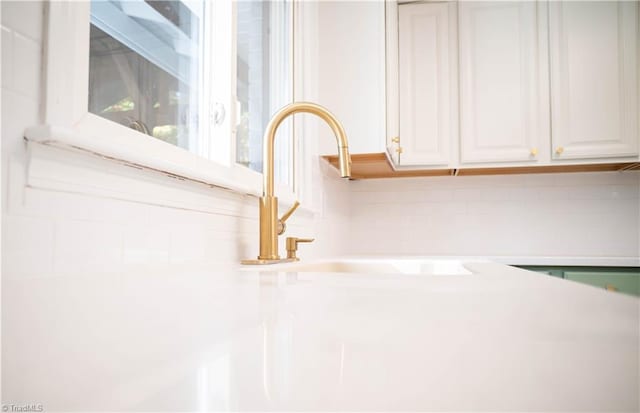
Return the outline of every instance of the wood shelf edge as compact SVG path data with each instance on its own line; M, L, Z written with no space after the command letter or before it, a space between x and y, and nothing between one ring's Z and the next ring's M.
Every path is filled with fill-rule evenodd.
M640 162L627 162L591 164L526 166L507 167L463 168L454 169L448 168L413 170L395 170L389 162L385 153L368 153L364 154L352 154L352 179L368 179L441 176L478 176L483 175L557 173L582 172L624 171L633 170L640 170ZM325 155L321 157L328 161L334 168L339 169L338 155Z

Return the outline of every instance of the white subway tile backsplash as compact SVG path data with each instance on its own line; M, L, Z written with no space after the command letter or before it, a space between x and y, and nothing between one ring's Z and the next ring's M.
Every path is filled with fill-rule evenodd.
M593 214L604 214L613 217L617 217L621 219L633 219L634 216L639 207L639 203L635 199L619 200L615 200L609 199L603 200L597 199L599 200L591 200L587 202L581 202L579 210L584 213Z
M442 202L451 201L453 198L453 191L448 189L428 189L422 192L423 196L423 200L429 202Z
M426 202L405 207L401 205L399 208L395 207L395 213L401 215L410 214L416 216L424 216L429 217L438 214L442 215L459 214L465 214L468 210L468 206L466 202L444 201L442 202Z
M123 264L126 269L130 269L156 267L166 267L169 263L169 247L170 243L169 228L161 227L155 227L150 224L145 226L137 224L125 228L123 234Z
M569 199L569 191L570 187L558 186L535 186L530 189L536 192L538 200L547 201L551 201L564 200Z
M210 204L226 203L229 207L219 213L199 212L81 194L29 188L23 189L23 200L12 210L12 214L35 217L44 222L56 222L57 235L51 243L54 253L52 274L103 272L114 272L149 269L173 268L178 270L189 267L200 268L204 266L215 268L218 262L237 263L239 259L255 257L258 252L258 211L255 198L238 195L219 194L219 190L211 189L208 195ZM305 256L335 255L343 243L335 241L347 225L348 212L335 212L333 205L328 205L327 214L324 218L303 212L294 215L289 222L288 235L317 237L318 241ZM346 195L344 186L334 186L335 193L331 195L338 206L348 205L343 199ZM284 237L281 238L281 246L284 254Z
M570 199L600 199L621 200L638 199L638 188L632 185L600 185L598 186L584 187L574 188L570 193Z
M449 189L430 188L429 192L443 194L443 200L414 202L422 198L413 185L403 193L394 185L388 191L353 192L350 212L331 210L320 220L304 214L291 218L287 236L316 236L316 243L303 254L308 259L338 254L499 255L604 256L633 256L638 249L638 200L634 198L639 186L626 185L573 187L543 186L516 189L503 186L505 200L498 193L499 189L491 187L487 196L477 187ZM113 272L136 269L204 265L214 266L221 262L236 262L240 259L255 256L257 252L257 210L253 197L240 201L235 215L200 213L122 201L27 189L24 208L18 213L39 216L39 222L56 221L54 267L55 273L104 271ZM568 193L574 190L588 199L569 199ZM343 207L348 206L340 192L332 195ZM463 202L446 197L455 191L463 195ZM626 199L612 198L611 193L626 193ZM382 198L389 203L377 203ZM14 254L14 261L21 256Z
M169 209L133 202L127 202L113 199L94 197L80 194L43 190L32 188L27 188L24 192L24 205L20 213L36 216L51 217L62 221L71 220L91 221L118 224L125 224L133 222L139 225L155 222L166 222L167 217L165 213Z
M574 200L592 200L611 199L615 199L618 193L614 190L613 186L591 185L587 186L583 186L568 188L566 190L569 199Z
M453 197L454 201L473 201L477 200L484 201L497 201L508 200L510 196L509 189L505 189L504 187L492 187L494 186L485 187L479 186L481 187L467 188L462 188L454 190Z
M583 185L591 185L595 184L599 181L605 183L610 181L610 176L606 176L598 178L597 175L590 173L569 173L565 174L538 174L525 177L527 186L531 186L535 187L540 186L569 186L571 187Z
M2 137L1 141L3 155L10 156L16 153L23 154L25 145L23 138L24 131L27 127L39 124L38 109L38 104L35 100L13 91L3 88L1 92L2 106L2 110L0 115L2 119Z
M226 257L234 255L233 251L234 247L231 241L232 237L228 235L226 236L217 233L211 229L192 226L180 227L172 227L170 234L170 248L169 258L171 264L192 263L199 262L203 263L224 260Z
M3 227L2 258L2 276L8 279L24 276L41 276L51 273L53 264L54 236L54 223L50 220L30 217L10 216L4 216L2 223Z
M635 200L640 199L640 185L626 184L628 185L614 185L613 187L617 197L621 199L631 199ZM638 180L640 184L640 179L638 179Z
M115 273L123 270L123 244L124 226L111 223L74 220L56 221L54 247L54 272L60 274L78 274Z
M532 190L527 187L513 187L505 190L508 192L508 199L514 201L527 201L538 200L540 197L538 191Z
M402 180L397 185L391 180L361 182L352 194L351 219L351 232L356 241L351 243L351 253L366 254L373 250L388 254L494 255L559 256L636 256L639 246L639 211L638 193L640 173L609 173L590 173L470 177L447 178ZM451 194L453 199L440 202L405 202L409 199L415 200L419 185L426 187L425 192ZM386 225L372 225L373 219L386 220ZM384 229L384 234L374 235L377 229ZM402 195L403 190L411 195Z
M202 260L206 258L205 253L206 236L198 227L185 226L171 229L169 245L169 259L172 264L179 263Z

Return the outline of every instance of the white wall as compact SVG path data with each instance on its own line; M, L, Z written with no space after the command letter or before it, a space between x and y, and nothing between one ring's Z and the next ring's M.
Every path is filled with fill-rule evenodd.
M43 147L28 148L22 137L25 128L41 123L43 88L41 77L42 66L43 4L38 2L2 2L2 8L2 237L2 278L43 277L74 274L118 273L148 270L180 270L194 267L215 269L227 264L236 264L242 258L255 258L258 252L258 199L224 190L176 181L160 174L139 171L91 156ZM320 171L322 165L311 152L304 156L317 161L306 164L313 179L315 213L300 211L291 218L286 236L316 237L315 244L300 246L300 256L308 258L334 254L342 248L334 223L346 222L348 208L345 182L332 173ZM42 175L61 168L76 168L76 173L90 173L97 178L94 185L60 191L49 181L33 178L39 167ZM143 192L166 194L168 201L164 203L153 200L153 205L122 192L102 194L100 186L117 186L121 182L135 182ZM315 139L315 131L304 128L310 139ZM282 236L281 255L286 254Z
M336 115L342 122L349 139L351 153L362 153L383 152L385 139L385 64L384 1L319 1L318 6L319 39L318 44L318 101ZM321 129L320 154L334 154L336 150L335 142L328 128Z
M360 181L351 183L351 239L349 252L355 254L412 254L518 256L638 257L639 248L640 173L636 172L581 173L467 177L409 178L405 179Z

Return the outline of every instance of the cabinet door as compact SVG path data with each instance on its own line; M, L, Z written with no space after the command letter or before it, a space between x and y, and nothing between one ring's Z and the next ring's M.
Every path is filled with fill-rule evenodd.
M572 159L606 157L635 156L638 150L638 2L595 1L591 2L550 2L549 9L553 154L554 159Z
M544 23L538 13L538 5L534 2L459 2L460 68L461 162L500 162L537 161L541 143L549 142L548 109L548 87L546 73L546 45L539 39L540 25Z
M399 29L399 125L401 153L399 157L399 165L446 165L450 162L451 142L457 139L457 120L455 84L457 71L455 45L456 34L455 7L454 3L421 3L398 6Z
M637 296L640 295L640 273L607 272L587 271L564 271L564 278L570 280L603 288L612 291L616 291Z

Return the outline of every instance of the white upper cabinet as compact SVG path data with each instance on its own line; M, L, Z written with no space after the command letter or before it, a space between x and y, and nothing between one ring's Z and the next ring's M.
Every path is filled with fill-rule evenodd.
M603 1L599 2L551 2L549 6L551 105L553 132L553 159L578 159L612 157L632 157L638 154L639 129L638 122L638 1L618 2Z
M534 165L628 162L638 160L640 141L640 72L638 65L640 50L640 2L636 1L423 1L398 3L386 1L386 148L395 166L427 168L502 167Z
M459 2L460 107L461 163L490 162L534 162L545 158L549 145L549 115L546 33L545 28L546 10L536 2Z
M457 91L456 4L451 3L428 3L406 4L398 6L399 50L399 69L398 73L399 99L399 165L449 165L451 158L453 143L457 141Z

